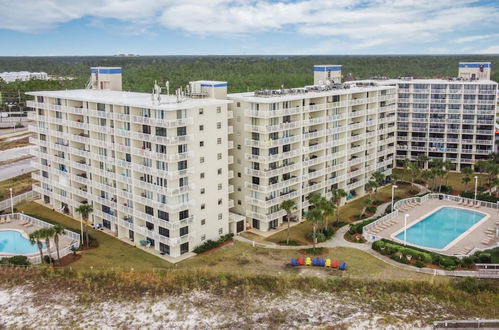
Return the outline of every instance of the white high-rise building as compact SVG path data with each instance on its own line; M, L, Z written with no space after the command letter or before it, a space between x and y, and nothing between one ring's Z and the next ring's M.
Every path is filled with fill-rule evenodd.
M298 88L260 91L248 93L229 94L228 98L234 102L228 106L235 114L230 123L234 128L233 140L235 147L232 152L235 162L231 168L234 172L233 184L235 188L231 197L235 202L232 212L246 216L247 224L256 229L267 231L280 225L285 217L285 211L280 209L281 202L287 199L295 200L298 208L297 215L304 213L310 205L306 198L314 192L330 197L330 187L345 189L349 198L365 194L365 186L374 171L380 171L389 176L394 161L396 122L396 87L384 86L374 86L370 84L343 84L329 82L326 68L331 68L337 79L341 79L341 71L337 71L338 66L324 65L314 67L314 78L323 84Z
M438 159L452 162L454 170L459 170L463 167L473 166L479 160L488 158L488 155L494 151L496 113L498 84L490 79L490 72L491 64L487 62L469 63L459 63L459 77L447 79L415 79L411 77L372 81L364 81L379 85L398 86L397 125L397 166L403 166L405 159L417 160L420 155L424 155L429 159ZM425 167L429 166L427 161Z
M228 101L226 95L227 83L211 81L191 82L185 92L177 90L175 95L159 94L158 86L153 94L121 91L121 68L92 68L90 89L76 90L31 92L36 99L28 104L36 110L29 117L37 122L31 129L37 136L31 140L37 147L36 158L32 163L40 172L34 176L41 184L33 186L46 203L75 217L80 217L74 210L83 203L92 204L91 223L102 227L119 238L143 247L150 252L179 257L209 239L215 240L229 232L229 209L232 205L229 199L229 165L232 161L227 152L233 144L227 140L232 128L227 125L232 113L227 110Z

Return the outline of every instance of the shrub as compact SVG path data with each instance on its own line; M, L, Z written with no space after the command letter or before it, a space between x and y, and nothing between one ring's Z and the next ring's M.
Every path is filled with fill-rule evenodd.
M226 241L232 239L233 235L232 233L221 236L217 241L209 240L208 240L204 243L194 249L193 252L197 253L197 254L210 250L219 246Z
M441 193L449 194L450 193L453 191L453 187L451 186L442 185L441 188Z
M348 232L352 235L356 234L362 234L363 228L364 227L369 224L375 221L380 218L373 218L375 219L371 219L360 222L355 224L351 224Z
M406 257L409 255L418 263L418 261L424 264L432 263L440 266L448 270L453 270L457 267L463 265L463 267L471 267L468 262L461 262L461 260L456 257L451 257L432 252L427 251L413 247L407 247L394 242L383 239L375 242L372 245L373 250L379 251L382 255L386 255L395 260L404 263L409 263ZM404 258L396 257L398 256L404 256ZM400 261L404 259L407 261Z
M281 240L283 241L279 241L278 244L292 246L299 246L300 244L298 242L293 240L289 240L289 242L288 244L286 240Z
M425 263L421 262L423 261L417 260L415 264L416 267L421 268L425 267Z
M26 256L12 256L14 257L9 257L0 259L0 264L14 265L19 266L28 266L31 264Z
M477 259L476 259L478 263L491 263L491 254L489 253L484 253L482 252L477 255Z
M366 209L367 212L370 213L375 213L377 208L376 206L368 206Z
M488 202L495 203L499 201L499 198L492 195L484 194L478 194L477 196L477 200L485 201ZM459 195L462 197L467 198L474 199L474 193L469 191L467 192L463 192Z
M315 248L315 250L312 248L301 250L304 252L308 254L319 255L323 254L324 252L324 248L320 247L319 248Z
M425 181L421 179L417 179L413 181L417 184L421 184L422 185L426 184L426 181Z

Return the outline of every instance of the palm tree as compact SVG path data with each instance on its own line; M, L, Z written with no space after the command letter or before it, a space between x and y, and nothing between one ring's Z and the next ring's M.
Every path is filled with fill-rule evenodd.
M468 184L471 180L471 176L473 173L473 169L470 167L463 167L465 168L461 169L461 173L464 175L461 180L464 185L465 185L464 188L467 193L467 186Z
M375 199L377 196L377 190L381 185L385 179L385 175L379 171L377 171L373 173L372 172L371 179L375 184L374 187Z
M92 205L88 204L82 204L77 208L75 210L76 212L80 214L81 214L82 219L82 223L84 219L85 220L85 224L88 220L88 218L91 212L93 212L93 208ZM86 232L86 240L87 248L89 245L89 238L88 229ZM82 233L81 232L83 238L83 231Z
M434 173L430 170L424 170L421 174L422 179L426 182L426 188L430 187L429 186L429 181L434 178Z
M419 167L417 163L410 161L406 163L406 168L408 171L411 177L411 189L414 190L414 182L417 177L419 177L421 172Z
M325 222L327 219L326 215L331 215L334 211L334 205L324 197L317 193L313 193L309 198L310 203L317 209L319 210L321 214L324 227L325 230L327 223Z
M337 225L339 223L340 213L340 205L342 198L343 198L347 196L347 193L342 189L338 189L332 188L331 191L332 195L331 202L333 202L336 206L336 221Z
M51 239L54 235L54 232L53 227L45 227L47 228L42 228L38 231L40 231L40 239L45 239L45 246L46 246L49 259L49 264L52 264L52 259L50 245L50 237Z
M60 224L56 224L52 229L53 229L53 237L54 243L56 248L57 256L58 263L60 263L60 259L59 240L59 236L63 235L64 231L64 227L61 225Z
M452 163L450 160L445 160L447 161L443 162L442 174L445 176L445 180L446 184L444 185L448 186L448 176L449 172L452 167L453 164Z
M417 161L420 169L424 169L425 168L425 164L429 159L427 155L425 154L419 154L417 158Z
M400 175L396 174L397 173L393 173L390 175L391 181L394 183L392 184L396 184L400 179Z
M40 258L41 262L43 263L43 245L42 240L41 229L39 229L29 234L29 239L32 245L37 244L38 250L39 248Z
M294 200L285 200L280 204L280 208L286 211L287 215L288 226L287 231L287 235L286 244L289 245L290 231L290 226L292 211L298 209Z
M317 225L323 221L323 218L321 210L317 208L315 208L307 212L306 216L305 216L307 220L311 222L313 227L313 247L315 253L315 248L317 240L317 236L316 233L317 229Z
M369 180L366 185L366 188L369 192L370 198L368 199L373 200L373 194L375 187L376 189L377 183L373 180Z

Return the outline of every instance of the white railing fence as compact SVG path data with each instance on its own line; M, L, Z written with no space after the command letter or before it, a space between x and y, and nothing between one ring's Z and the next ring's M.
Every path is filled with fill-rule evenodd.
M415 203L423 203L431 199L446 200L456 202L463 202L469 205L477 205L488 208L499 210L499 204L467 198L451 195L435 193L431 193L420 197L413 197L400 200L394 203L394 210L390 213L375 221L363 227L363 234L364 238L368 241L372 242L383 238L373 233L368 233L372 228L381 224L399 215L400 211L398 210L405 207L403 206L411 205Z
M31 190L18 195L13 197L11 202L10 198L0 201L0 211L8 210L10 213L11 203L15 206L15 205L25 201L29 201L34 200L40 198L40 194L36 191Z
M36 218L20 213L15 213L13 214L8 214L0 216L0 219L5 219L8 217L11 221L26 222L31 222L34 227L43 228L53 227L54 225ZM74 232L69 230L65 229L63 235L71 241L71 243L59 250L61 258L71 253L72 253L71 247L78 248L80 240L80 234ZM38 255L28 256L29 261L34 264L41 263L40 256ZM53 258L57 256L57 253L54 244L51 244L51 255ZM44 251L44 255L47 255L48 251ZM5 255L3 257L9 257L13 255ZM0 258L2 257L0 252Z

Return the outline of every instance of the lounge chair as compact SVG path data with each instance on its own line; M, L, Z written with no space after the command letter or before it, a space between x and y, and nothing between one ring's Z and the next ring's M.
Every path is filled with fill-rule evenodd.
M305 261L305 265L307 266L311 266L312 261L310 257L306 257Z
M5 222L6 221L2 218L1 220L0 218L0 224L4 224Z
M11 223L11 220L9 216L8 215L5 221L5 223Z
M346 269L346 262L342 262L339 266L339 270L345 271Z
M478 202L473 206L476 208L480 208L481 205L480 202Z
M331 259L329 258L328 257L325 261L325 267L331 267Z
M24 226L27 227L31 227L34 225L30 222L29 222Z
M26 227L27 226L31 223L30 222L29 220L24 223L22 225Z
M301 256L300 256L297 261L298 261L299 266L300 265L304 265L304 258Z
M292 258L291 261L291 266L295 267L298 266L298 261L294 258Z
M332 264L332 268L337 268L339 264L339 261L337 260L333 260Z
M460 200L456 203L459 205L462 205L463 203L463 199L458 199Z

